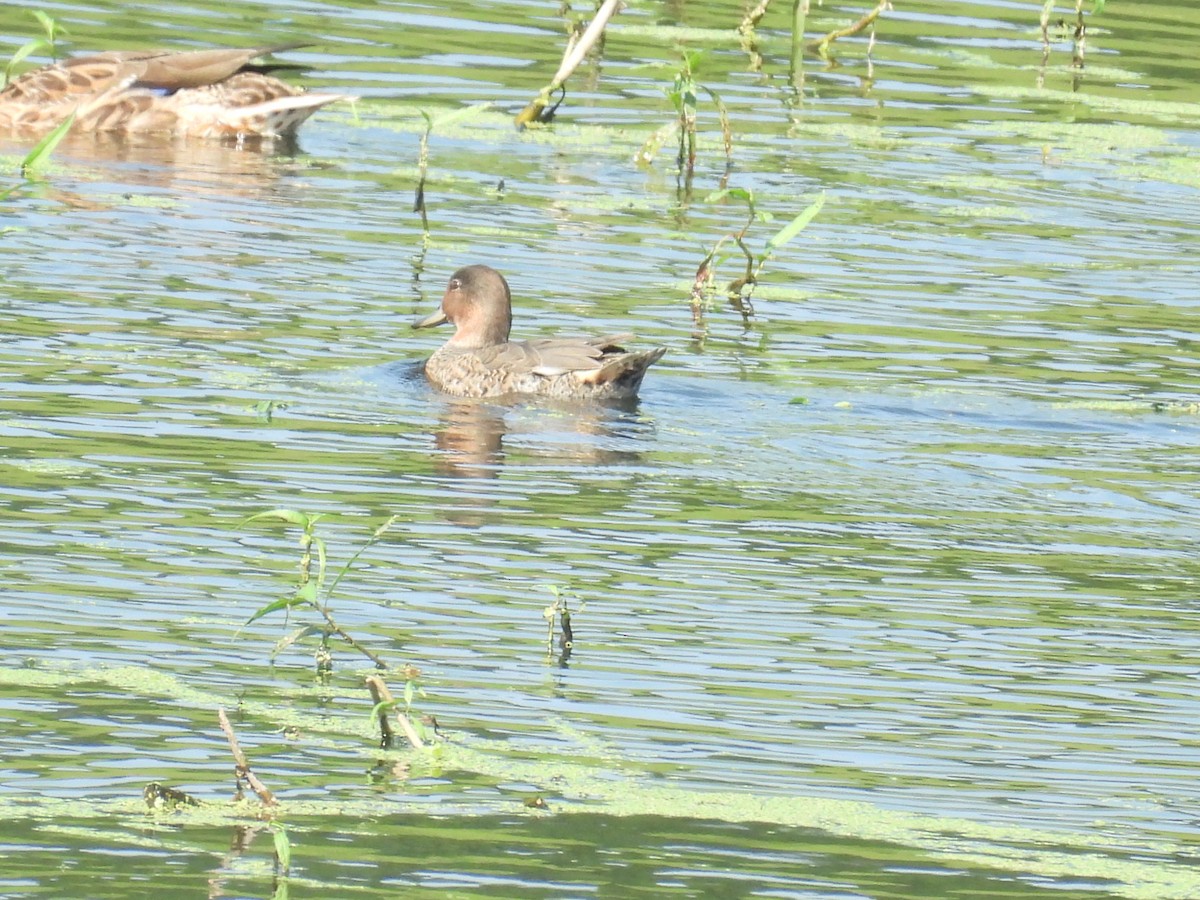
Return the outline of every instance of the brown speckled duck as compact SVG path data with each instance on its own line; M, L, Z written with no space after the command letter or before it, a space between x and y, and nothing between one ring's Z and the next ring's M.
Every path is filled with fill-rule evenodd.
M280 136L290 134L318 108L332 102L356 98L333 93L307 93L267 74L267 67L252 64L256 57L302 45L293 44L262 48L185 51L113 51L69 59L21 74L0 91L0 130L34 133L50 130L75 111L73 130L206 137Z
M457 270L450 279L439 310L413 325L418 328L450 322L457 328L453 336L425 362L425 375L434 386L449 394L467 397L490 397L511 394L529 394L572 399L615 399L635 396L648 367L665 355L664 346L644 351L625 351L620 345L634 336L628 333L592 338L552 338L510 342L511 296L507 282L499 272L485 265L472 265Z

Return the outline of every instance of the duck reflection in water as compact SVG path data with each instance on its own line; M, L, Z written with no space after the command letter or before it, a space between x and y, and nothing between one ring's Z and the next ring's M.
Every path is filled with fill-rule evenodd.
M439 416L439 426L433 436L437 451L434 464L437 473L461 479L495 479L504 466L535 462L575 463L588 466L631 463L640 460L640 452L623 445L636 440L650 428L638 411L636 398L601 403L553 402L541 400L536 404L518 400L505 405L483 399L448 399Z
M120 167L119 182L129 188L125 200L135 197L139 188L159 188L184 194L190 198L221 200L234 197L278 199L281 192L303 193L306 185L294 175L305 164L297 160L300 150L296 137L291 135L241 147L222 142L166 140L156 134L90 133L71 132L58 147L55 154L62 159ZM58 180L46 183L45 192L72 208L107 210L122 203L122 199L68 190ZM20 156L28 151L28 144L0 132L0 155Z

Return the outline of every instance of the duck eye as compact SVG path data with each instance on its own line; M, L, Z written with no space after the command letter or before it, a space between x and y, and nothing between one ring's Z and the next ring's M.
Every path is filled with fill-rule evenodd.
M451 278L448 287L449 290L454 291L460 290L462 286L460 279L455 278Z

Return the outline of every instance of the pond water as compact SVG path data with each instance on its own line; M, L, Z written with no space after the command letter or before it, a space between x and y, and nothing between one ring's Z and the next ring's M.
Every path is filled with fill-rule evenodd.
M1200 715L1198 576L1197 253L1200 243L1199 9L1184 0L1112 0L1092 24L1082 73L1058 34L1043 70L1037 2L900 2L880 19L870 57L865 37L835 44L836 63L807 55L799 83L788 77L790 5L778 0L758 27L759 70L733 33L743 9L732 1L631 3L578 74L553 126L518 133L511 119L552 75L566 40L557 2L125 4L44 4L69 30L72 49L315 42L283 57L309 67L295 81L358 93L359 104L321 110L289 149L70 140L47 173L0 208L4 325L0 340L0 492L5 601L0 608L0 896L188 896L831 897L1199 897ZM438 303L448 274L467 262L490 262L510 278L520 336L629 330L669 351L629 408L451 402L425 386L417 364L447 336L408 328ZM421 669L415 712L435 716L445 740L432 750L381 752L363 679L370 662L336 641L332 675L316 677L312 637L271 652L312 613L247 618L296 588L299 529L246 517L278 507L318 515L332 576L394 515L338 584L330 606L340 626L394 667L385 677L399 696L407 663ZM746 220L743 201L706 198L722 187L747 188L774 220L750 228L753 251L824 191L818 218L765 265L749 318L716 292L694 321L688 297L703 254ZM697 171L679 178L672 137L648 166L634 155L674 114L667 97L683 44L705 50L695 77L726 104L735 140L727 168L715 102L701 90ZM251 802L231 808L233 759L215 713L225 706L257 774L278 796L293 855L290 879L273 877L271 838ZM422 117L477 106L429 138L428 236L413 208ZM575 641L569 656L545 647L552 588L570 597ZM149 816L141 792L150 781L188 791L203 806ZM36 33L34 17L11 7L0 18L5 57ZM813 8L810 36L857 19L866 3ZM5 138L6 173L28 147ZM718 267L720 285L742 274L733 257Z

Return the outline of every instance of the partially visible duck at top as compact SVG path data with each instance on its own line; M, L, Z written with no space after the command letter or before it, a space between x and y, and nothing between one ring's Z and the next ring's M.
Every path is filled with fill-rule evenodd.
M321 105L356 98L337 93L308 93L268 74L273 66L253 63L257 57L303 45L290 44L270 47L172 52L161 50L111 51L65 60L21 74L0 91L0 131L35 133L50 130L75 112L73 131L203 137L289 136Z
M469 265L452 274L439 310L413 325L418 328L449 322L455 326L455 334L425 362L425 375L436 388L453 395L465 397L488 397L526 394L575 399L617 399L635 397L648 367L665 355L666 347L627 352L621 345L634 337L630 334L617 334L600 337L554 338L514 341L509 339L512 318L510 289L502 274L485 265Z

